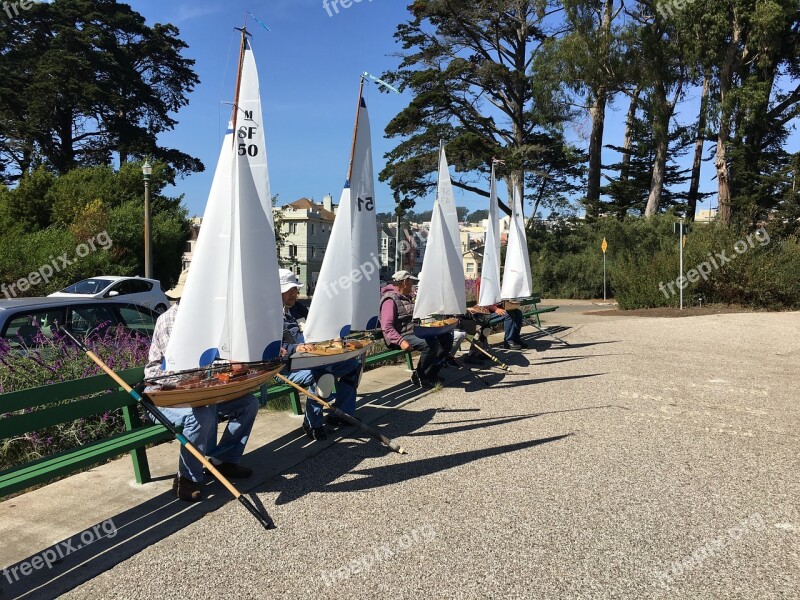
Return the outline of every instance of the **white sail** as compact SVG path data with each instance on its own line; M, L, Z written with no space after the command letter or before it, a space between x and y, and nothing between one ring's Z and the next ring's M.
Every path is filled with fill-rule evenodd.
M352 267L352 255L348 250L352 243L352 208L350 187L345 187L342 192L334 224L317 281L316 287L303 332L304 340L310 343L340 338L348 334L352 324L352 298L351 289L342 287L341 282L349 280Z
M270 223L274 229L271 197L269 184L267 156L264 125L261 106L259 80L255 61L249 40L245 39L245 51L243 59L241 81L238 99L236 125L236 155L246 157L255 183L259 201L264 208Z
M304 341L317 342L344 337L352 330L361 331L377 327L380 291L379 284L379 261L370 128L366 104L360 97L352 159L351 178L345 185L329 242L304 330Z
M265 171L252 172L246 157L237 155L234 182L235 199L231 277L231 291L228 310L229 353L222 353L222 358L237 362L254 362L275 358L279 355L283 333L283 306L281 298L275 235L271 219L271 209L265 210L259 199L259 189L265 189L269 194L269 182Z
M188 370L207 365L217 358L251 362L279 356L282 333L282 304L280 299L278 269L263 135L246 136L247 146L255 145L258 150L240 152L239 139L229 125L223 144L179 309L165 354L164 369L170 371ZM256 67L248 43L243 56L242 88L252 88ZM249 158L263 157L254 169ZM252 109L252 117L262 114L259 107Z
M352 173L350 181L353 207L352 254L353 281L352 330L361 331L378 328L378 313L380 301L380 263L376 214L376 204L373 169L370 123L366 104L362 96L359 106Z
M193 252L193 259L184 288L179 311L165 353L165 362L161 367L167 371L188 370L210 362L217 355L226 317L228 286L227 274L231 255L231 219L232 205L233 133L230 126L225 136L210 190L201 228ZM199 328L196 323L204 323ZM203 356L207 350L209 355Z
M438 187L420 279L414 310L413 317L422 319L437 315L453 315L466 313L465 282L457 214L450 176L444 148L440 152Z
M529 256L522 210L522 203L517 189L515 189L506 255L501 293L502 299L507 300L521 298L526 298L532 296L532 281Z
M499 303L501 299L500 258L500 241L498 215L498 204L496 188L495 168L493 163L490 178L490 196L488 216L488 222L485 234L484 253L481 273L479 297L477 302L477 306L489 306Z

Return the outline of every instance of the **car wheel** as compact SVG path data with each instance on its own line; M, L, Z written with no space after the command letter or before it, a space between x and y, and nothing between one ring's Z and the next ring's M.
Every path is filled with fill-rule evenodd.
M154 312L160 315L164 313L167 309L166 305L160 304L154 308Z

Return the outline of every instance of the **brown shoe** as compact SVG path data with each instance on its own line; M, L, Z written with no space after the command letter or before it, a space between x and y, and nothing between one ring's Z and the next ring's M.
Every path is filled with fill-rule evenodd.
M184 501L193 502L202 501L203 498L199 483L194 482L190 479L181 477L177 474L173 482L173 492L175 492L178 498Z

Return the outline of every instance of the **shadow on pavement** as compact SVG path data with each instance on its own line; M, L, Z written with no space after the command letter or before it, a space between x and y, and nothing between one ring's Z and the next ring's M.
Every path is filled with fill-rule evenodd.
M570 437L572 433L566 434L478 450L463 452L451 455L440 456L408 462L398 465L390 465L350 471L358 479L335 483L331 483L317 491L328 492L344 492L361 491L396 484L407 480L429 475L476 461L485 458L518 451L561 440Z
M74 588L219 509L233 500L231 494L213 479L207 478L202 487L204 502L188 503L178 500L171 491L163 493L88 529L0 571L0 600L11 598L54 598ZM231 481L239 491L246 494L287 469L295 473L303 469L296 466L307 458L332 445L342 434L331 436L325 442L311 442L300 430L301 422L298 418L297 429L245 454L242 463L258 469L250 479ZM357 417L368 424L391 415L388 410L421 396L423 391L408 382L388 388L380 393L359 397ZM385 455L391 451L370 438L367 447L377 456ZM255 494L249 493L249 498L263 511L265 507ZM248 518L252 518L243 506L236 506ZM259 418L269 417L269 413L259 412ZM341 442L333 448L346 450ZM172 479L173 475L153 479ZM262 527L253 519L253 527ZM365 406L369 401L376 406Z

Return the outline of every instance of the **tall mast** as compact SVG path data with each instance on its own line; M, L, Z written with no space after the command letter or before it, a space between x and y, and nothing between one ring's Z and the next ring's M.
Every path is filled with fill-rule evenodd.
M245 15L245 25L241 28L234 28L241 33L240 53L239 55L237 79L234 100L232 116L232 128L235 133L236 128L238 113L238 106L243 67L244 55L246 49L247 43L246 37L251 34L246 30L246 23L247 15ZM236 137L234 132L234 145Z
M356 116L351 151L350 160L347 178L348 186L351 182L354 163L354 156L355 154L360 112L363 94L363 90L365 78L363 74L361 74L359 92L358 98Z

